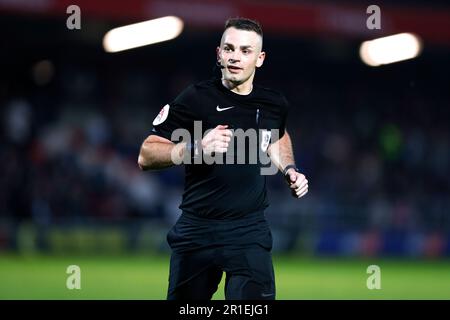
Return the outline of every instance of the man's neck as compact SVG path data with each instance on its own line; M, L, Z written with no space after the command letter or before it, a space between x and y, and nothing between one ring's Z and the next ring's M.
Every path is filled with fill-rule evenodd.
M253 86L252 81L247 81L241 84L236 84L230 81L223 79L222 78L222 83L224 87L237 94L243 95L247 95L251 93Z

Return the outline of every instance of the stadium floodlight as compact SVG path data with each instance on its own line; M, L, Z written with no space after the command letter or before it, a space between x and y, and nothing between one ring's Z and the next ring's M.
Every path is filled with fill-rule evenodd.
M422 49L422 43L418 36L410 33L403 33L394 35L363 42L360 47L360 57L364 63L370 66L378 66L392 63L414 58L418 56Z
M106 33L103 39L103 46L106 52L117 52L130 49L152 44L169 40L176 38L182 31L184 26L183 22L180 18L173 16L168 16L159 18L116 28L111 30Z

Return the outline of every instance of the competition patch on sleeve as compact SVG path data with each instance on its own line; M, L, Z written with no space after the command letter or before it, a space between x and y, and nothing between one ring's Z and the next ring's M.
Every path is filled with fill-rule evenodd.
M166 104L160 111L158 115L157 115L153 121L153 125L155 126L159 125L164 122L167 118L169 113L169 108L170 108L169 104Z

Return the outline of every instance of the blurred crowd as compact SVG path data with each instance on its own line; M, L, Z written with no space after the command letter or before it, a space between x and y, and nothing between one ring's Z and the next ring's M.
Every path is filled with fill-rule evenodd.
M266 213L276 232L280 231L279 246L294 248L298 238L312 233L318 237L316 244L330 251L339 235L345 234L346 248L355 243L366 251L375 246L383 234L413 233L413 240L420 236L430 236L435 249L443 251L450 232L450 130L448 125L450 98L447 85L435 79L430 83L428 74L420 69L408 74L404 71L414 67L405 64L380 71L361 71L369 68L358 65L350 72L351 65L331 64L295 67L289 71L290 63L278 61L276 67L260 71L255 81L284 92L291 104L287 128L293 140L297 163L310 182L310 192L301 201L292 198L280 175L268 178L271 206ZM151 123L161 107L172 99L186 86L203 78L187 68L168 75L152 69L123 68L111 74L104 65L73 65L63 62L49 69L44 63L34 69L31 84L5 94L1 103L0 166L0 218L4 225L30 221L42 226L91 221L129 221L135 219L152 219L173 223L178 216L184 179L182 166L155 172L140 172L137 161L140 145L151 130ZM10 84L2 83L4 93ZM47 82L47 72L54 72Z

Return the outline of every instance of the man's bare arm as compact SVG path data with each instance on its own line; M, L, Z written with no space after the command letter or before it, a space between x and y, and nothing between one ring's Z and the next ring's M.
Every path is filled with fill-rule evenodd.
M183 158L184 154L186 150L186 143L183 142L176 144L167 139L155 135L151 135L146 138L141 147L139 156L138 161L139 168L142 170L153 170L166 168L175 165L174 161L178 161L179 164ZM171 158L176 156L176 159Z
M270 145L268 149L268 153L270 157L272 162L278 167L280 171L283 171L286 166L290 164L295 164L293 152L292 143L290 137L286 131L282 138L276 142ZM291 169L287 170L285 178L288 183L291 190L293 196L297 198L304 196L308 191L308 181L305 176L301 173L297 172L294 168L289 168Z
M173 166L174 165L182 164L187 150L187 144L183 142L176 144L167 139L155 135L151 135L142 143L138 160L138 164L141 170L150 170L161 169ZM201 143L202 153L209 155L214 152L221 153L226 152L230 142L232 134L227 125L218 125L212 130L202 139Z
M295 164L291 139L287 131L285 133L282 138L281 138L276 142L270 145L268 149L268 153L271 160L277 167L281 172L288 164Z

